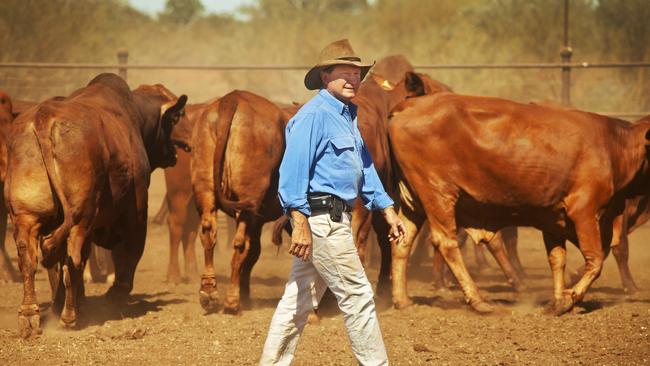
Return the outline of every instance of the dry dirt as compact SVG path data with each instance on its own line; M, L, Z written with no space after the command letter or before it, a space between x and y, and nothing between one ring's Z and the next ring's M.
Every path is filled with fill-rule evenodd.
M520 251L531 291L515 295L495 267L474 275L482 292L497 304L498 312L488 316L476 315L464 304L457 288L448 293L433 292L430 282L430 263L425 263L412 273L409 289L417 304L404 310L381 307L378 313L391 363L395 365L445 364L498 365L529 364L650 365L650 249L646 242L650 234L650 226L639 229L631 235L631 268L638 285L644 289L638 294L629 297L621 291L620 281L613 259L607 259L603 273L580 304L571 313L558 317L543 314L543 306L551 295L550 273L539 233L531 229L520 229ZM87 300L78 330L66 331L59 327L57 317L50 312L50 292L44 270L37 274L37 293L41 302L44 333L39 339L23 340L18 337L17 308L21 301L22 284L0 284L0 365L71 364L242 365L256 364L264 341L268 325L289 271L291 258L283 247L278 254L266 236L263 242L263 253L253 273L252 307L239 316L205 313L198 303L198 281L180 285L171 285L164 282L168 257L168 236L166 227L151 225L146 250L137 272L135 286L130 303L119 312L109 310L102 298L108 284L86 284ZM340 313L332 312L318 324L308 325L303 334L296 356L295 365L355 365ZM217 256L221 295L225 293L229 268L229 252L221 242ZM151 216L156 212L163 194L162 174L158 170L154 175L150 198ZM569 264L575 269L582 261L580 254L572 246L569 250ZM9 239L7 246L15 257L14 241ZM376 269L367 270L372 281L376 278ZM472 254L469 250L466 260L472 266ZM197 259L203 253L197 248Z

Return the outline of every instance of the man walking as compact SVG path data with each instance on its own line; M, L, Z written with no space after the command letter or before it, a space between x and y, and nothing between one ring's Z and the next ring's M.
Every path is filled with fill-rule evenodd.
M364 64L354 52L348 40L340 40L330 44L321 51L319 63L305 75L305 86L311 90L321 89L289 122L286 129L286 149L280 168L279 194L282 205L291 218L293 230L289 252L295 256L287 285L273 317L260 361L260 365L290 365L298 340L310 313L318 304L327 287L332 291L344 316L344 320L353 351L359 363L363 365L387 365L388 361L375 309L372 289L358 256L354 245L351 228L351 208L359 195L367 209L381 210L390 227L390 239L401 239L405 234L405 226L398 218L392 206L393 202L384 190L372 163L370 155L361 137L357 124L356 107L351 101L372 64Z

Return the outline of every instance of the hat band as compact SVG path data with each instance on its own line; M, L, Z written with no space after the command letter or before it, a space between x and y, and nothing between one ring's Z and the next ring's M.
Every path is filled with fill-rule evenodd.
M340 58L336 58L336 60L351 61L357 62L361 62L361 59L358 57L338 57Z

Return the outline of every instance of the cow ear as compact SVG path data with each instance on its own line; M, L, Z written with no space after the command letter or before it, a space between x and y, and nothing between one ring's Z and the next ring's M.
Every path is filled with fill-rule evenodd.
M405 86L410 97L416 96L420 96L425 94L425 89L423 81L418 74L410 71L407 71L405 75Z
M384 90L387 91L391 91L393 90L395 86L389 81L380 76L375 74L371 74L372 80Z
M166 124L169 123L170 127L176 124L180 119L180 118L184 112L184 108L188 98L186 95L181 95L175 103L167 106L163 106L162 117L162 122L167 128Z

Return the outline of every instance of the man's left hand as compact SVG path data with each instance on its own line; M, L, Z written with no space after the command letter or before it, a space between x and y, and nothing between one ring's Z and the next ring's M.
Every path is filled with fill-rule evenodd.
M390 241L398 240L399 241L403 240L406 236L407 232L406 227L402 220L399 218L394 209L393 206L390 206L385 209L382 212L386 221L390 228L388 237Z

